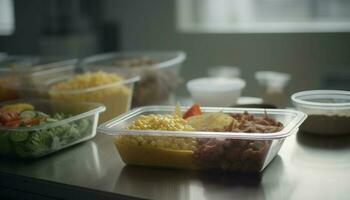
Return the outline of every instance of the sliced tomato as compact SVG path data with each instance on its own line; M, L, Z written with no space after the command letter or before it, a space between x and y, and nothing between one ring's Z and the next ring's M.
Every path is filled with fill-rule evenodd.
M19 118L18 120L14 120L5 122L4 125L7 127L18 127L22 122Z
M30 126L39 124L40 122L40 118L34 118L30 119L26 119L22 122L27 126Z
M2 124L6 124L8 122L15 121L20 119L19 114L18 112L0 112L0 121Z
M200 107L200 105L198 104L193 104L183 115L183 119L185 119L189 117L197 115L201 115L202 113Z

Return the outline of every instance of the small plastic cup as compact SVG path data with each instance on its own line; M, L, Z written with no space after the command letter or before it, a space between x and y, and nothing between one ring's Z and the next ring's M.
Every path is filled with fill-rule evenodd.
M201 78L192 80L187 83L187 88L195 102L203 106L231 106L236 104L239 97L246 84L245 81L239 78L233 78L211 77Z
M239 78L241 74L241 72L239 68L238 67L228 66L216 66L214 67L209 69L208 71L208 75L211 77L216 77L233 78Z

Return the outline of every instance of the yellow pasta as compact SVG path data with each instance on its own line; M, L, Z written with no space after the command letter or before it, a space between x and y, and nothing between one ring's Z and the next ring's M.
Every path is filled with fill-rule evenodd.
M78 75L71 79L70 80L58 83L52 86L49 93L51 98L58 100L61 100L69 102L79 102L83 101L92 102L96 102L104 104L107 108L106 112L102 113L100 121L101 122L108 120L116 116L125 112L129 109L131 101L131 91L128 87L123 84L119 84L124 79L116 74L99 71L99 72L90 73L90 72L80 75Z

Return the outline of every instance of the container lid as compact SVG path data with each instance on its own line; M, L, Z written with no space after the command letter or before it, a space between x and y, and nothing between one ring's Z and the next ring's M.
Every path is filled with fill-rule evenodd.
M139 116L145 114L152 114L156 113L161 114L167 114L171 113L175 110L175 106L146 106L142 107L136 108L109 121L102 124L97 128L99 132L111 135L125 134L130 135L147 135L170 136L187 137L210 138L223 138L240 139L263 140L268 140L284 138L294 133L305 119L308 116L304 113L299 111L282 109L269 109L247 108L210 107L201 107L202 112L212 112L235 113L242 113L246 111L255 115L265 115L266 113L270 116L279 120L283 119L282 122L284 127L281 131L273 133L250 133L222 132L200 131L172 131L150 130L129 130L126 128L128 124L135 120ZM189 107L181 107L181 111L186 111Z
M151 58L155 63L150 65L150 67L151 66L156 69L165 68L177 65L181 63L186 59L186 55L184 52L180 51L139 51L129 52L125 51L127 52L113 52L102 54L96 55L89 57L83 59L80 63L81 67L101 65L108 66L113 65L112 63L117 60L121 59L125 59L145 56ZM149 65L143 65L136 67L139 68L144 67Z
M24 70L28 71L32 70L30 67L39 63L39 59L38 57L30 56L7 56L0 60L0 73L5 73L14 72L20 70Z
M21 103L25 102L33 105L36 107L43 109L54 109L60 112L63 110L79 110L79 113L74 114L73 116L56 122L41 125L37 125L32 127L23 127L11 128L0 126L0 132L3 131L33 131L37 130L50 128L63 125L79 119L99 113L103 112L107 109L105 106L99 103L87 102L71 102L67 104L67 102L63 101L43 99L19 99L21 100L16 100L4 102L0 102L0 107L8 104Z
M292 101L297 104L304 106L325 109L343 109L350 108L350 91L334 90L311 90L307 91L304 91L296 93L291 96Z
M84 92L92 92L109 88L114 87L131 84L136 82L140 80L140 78L139 76L135 76L133 77L119 81L114 82L97 86L85 88L83 89L67 89L63 90L57 89L48 89L53 93L61 93L72 94ZM43 89L46 90L52 85L59 82L66 81L72 78L72 76L67 76L63 77L60 77L56 79L54 79L46 83L46 87Z
M73 59L57 60L46 58L42 58L26 56L11 56L1 61L0 62L0 73L6 74L11 73L21 74L25 76L33 76L40 75L40 73L47 73L45 74L51 73L57 71L61 71L67 68L73 70L75 66L77 63L78 59Z

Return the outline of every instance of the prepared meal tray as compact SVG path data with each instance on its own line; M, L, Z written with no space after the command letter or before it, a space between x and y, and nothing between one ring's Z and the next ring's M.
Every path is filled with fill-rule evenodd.
M0 101L4 101L11 100L15 99L19 97L19 95L15 89L8 87L8 85L15 83L19 83L20 79L17 72L19 67L22 69L26 68L31 65L37 62L37 58L33 57L25 56L7 56L0 60Z
M135 165L187 169L237 171L246 171L255 172L262 171L272 160L278 152L285 138L297 131L299 126L306 119L306 114L298 111L270 109L228 108L204 107L195 104L191 107L151 106L137 108L129 112L99 126L98 131L114 136L115 144L124 162L129 165Z
M124 113L130 109L132 98L134 83L138 81L140 77L123 78L125 77L115 73L109 73L102 71L91 71L66 77L62 77L47 83L47 90L49 98L55 100L60 100L68 102L79 102L83 101L100 103L106 106L106 112L102 113L100 118L100 122L104 122Z
M53 80L63 76L68 76L73 75L76 67L77 59L73 59L69 60L61 61L53 63L41 64L37 62L30 62L26 64L22 63L17 63L13 66L9 64L0 67L0 72L0 101L10 100L18 98L48 98L47 93L42 91L45 82Z
M34 65L38 64L40 60L38 57L32 56L26 56L14 55L10 55L8 56L7 56L2 59L0 59L0 70L8 70L22 68L27 68Z
M143 52L115 52L97 55L85 58L79 65L82 70L97 69L101 69L107 71L113 71L118 73L127 74L130 76L140 76L140 81L135 84L134 95L132 105L134 106L165 104L169 101L170 96L181 82L181 79L179 74L180 68L186 57L185 52L169 52L165 51L159 52L145 51Z
M0 104L0 155L7 156L11 156L25 158L40 157L86 140L90 139L95 136L99 114L105 110L105 107L99 104L91 103L69 103L60 101L40 100L17 100Z

